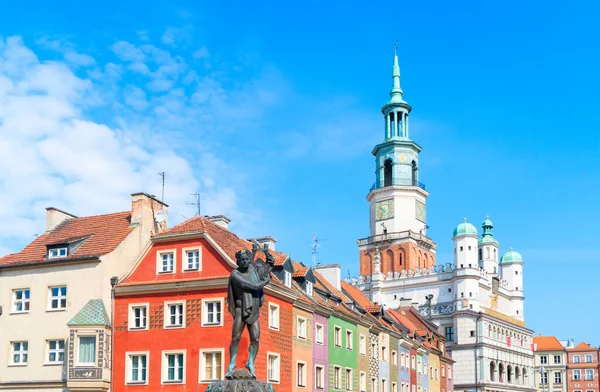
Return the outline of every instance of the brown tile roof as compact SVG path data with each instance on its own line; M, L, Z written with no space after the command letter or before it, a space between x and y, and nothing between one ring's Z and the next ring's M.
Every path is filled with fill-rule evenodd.
M216 224L205 217L193 217L163 232L154 238L158 238L171 235L188 234L204 232L208 234L235 263L235 253L242 249L252 250L252 243L239 237L230 231ZM272 251L271 252L275 258L275 266L282 266L289 257L288 255L280 252Z
M131 232L135 227L130 226L131 211L69 219L65 220L49 232L38 237L18 253L10 254L0 258L0 267L23 265L32 265L79 258L98 257L112 252ZM68 257L47 259L47 245L65 244L83 239L83 243L73 252Z
M309 268L309 267L299 264L301 263L293 262L294 270L293 277L305 277L306 274Z
M536 346L536 351L544 351L557 350L561 351L565 348L563 346L555 336L533 336L533 342Z
M589 351L596 350L596 348L592 347L588 344L582 341L576 347L572 348L568 348L567 350L576 351Z
M391 314L398 322L406 327L409 331L414 332L417 330L417 326L414 325L411 320L409 320L406 316L406 311L404 310L399 310L389 309L387 314Z

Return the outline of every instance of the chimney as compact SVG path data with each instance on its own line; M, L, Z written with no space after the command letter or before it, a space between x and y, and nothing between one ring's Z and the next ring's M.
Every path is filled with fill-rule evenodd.
M167 229L168 215L168 206L153 196L145 193L140 192L132 194L131 221L131 226L140 226L140 246L144 245L152 235L160 233Z
M408 307L412 306L412 300L411 298L407 298L401 297L399 301L400 304L400 308L408 308Z
M216 215L214 216L208 216L207 219L221 227L228 230L228 225L231 221L232 220L223 215Z
M63 220L77 218L77 216L70 214L66 212L53 207L47 207L46 220L46 233L49 232L62 222Z
M252 238L247 241L251 242L255 241L260 245L263 247L266 245L270 251L275 251L275 245L277 241L274 237L270 236L264 236L266 237Z
M317 271L331 284L339 291L341 291L341 269L339 264L330 264L328 265L319 265L313 268Z

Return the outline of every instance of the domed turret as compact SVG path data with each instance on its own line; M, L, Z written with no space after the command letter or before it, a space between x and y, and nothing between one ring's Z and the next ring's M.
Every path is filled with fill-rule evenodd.
M477 245L478 237L477 230L474 225L468 223L466 218L464 218L464 222L458 225L453 233L454 249L454 260L456 268L477 268Z
M510 250L503 255L501 259L501 263L523 263L523 259L521 255L517 252L512 250L512 248L510 248Z
M481 239L479 240L479 244L492 244L496 245L496 248L500 246L497 240L494 239L492 232L493 224L491 220L490 220L488 215L485 220L482 224L483 232Z
M492 232L493 224L487 215L486 218L482 224L483 233L481 239L479 239L478 246L479 249L478 254L479 266L485 270L489 274L498 274L498 252L500 245L498 241L493 236Z
M455 229L453 233L453 237L459 236L462 235L473 235L477 236L478 232L475 226L470 223L468 223L466 218L464 218L464 222L458 225Z

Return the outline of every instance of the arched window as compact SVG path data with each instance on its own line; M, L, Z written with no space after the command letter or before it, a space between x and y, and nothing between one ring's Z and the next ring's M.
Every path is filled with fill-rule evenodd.
M490 365L490 380L492 381L496 381L496 365L493 360L492 362L491 360Z
M403 268L403 255L400 251L399 253L399 270L402 270Z
M497 261L497 251L495 248L493 251L494 259L494 261Z
M513 382L512 366L508 364L507 368L507 382L509 383L513 383Z
M417 172L418 170L416 162L413 159L412 164L412 186L417 186Z
M479 259L480 261L484 259L483 258L482 250L480 247L478 254L479 252Z
M515 367L515 384L520 385L522 385L522 382L520 369L519 367Z
M387 159L384 164L384 185L385 187L393 185L392 184L392 179L393 181L392 172L392 161L391 159Z
M505 382L504 376L505 378L504 369L505 371L504 366L501 362L498 367L499 371L499 382Z

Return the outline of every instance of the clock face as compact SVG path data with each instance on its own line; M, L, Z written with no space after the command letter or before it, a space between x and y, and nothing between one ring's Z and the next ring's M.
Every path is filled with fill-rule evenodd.
M375 213L377 221L382 220L393 218L394 214L394 206L393 199L390 199L377 202L375 206Z
M416 219L424 223L426 223L426 208L425 204L417 200L416 201Z

